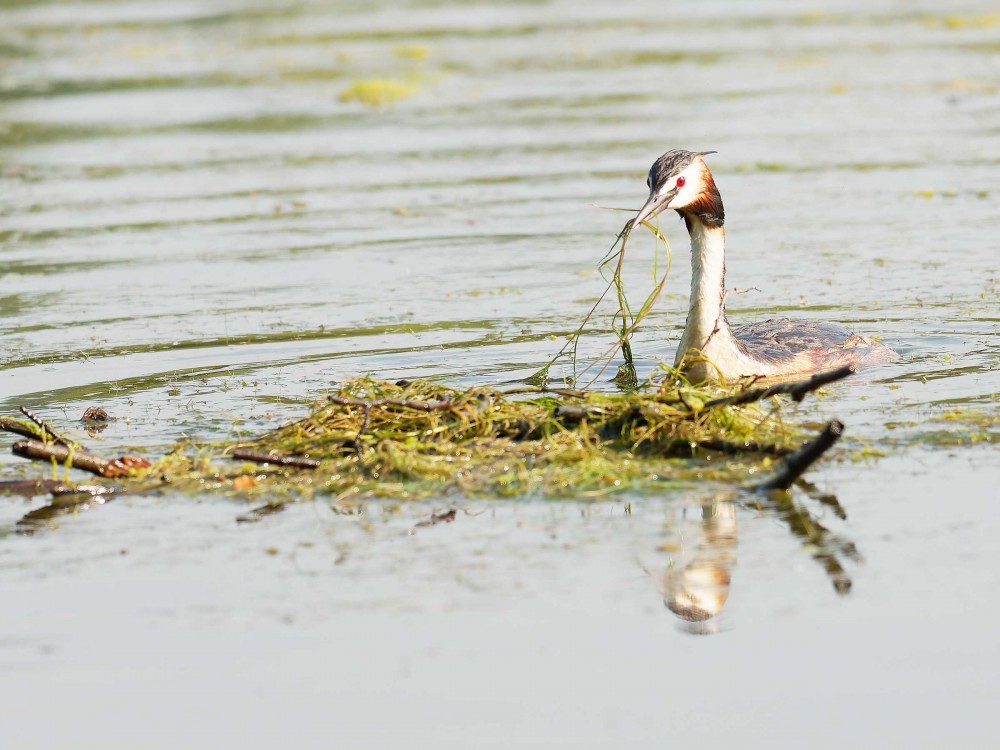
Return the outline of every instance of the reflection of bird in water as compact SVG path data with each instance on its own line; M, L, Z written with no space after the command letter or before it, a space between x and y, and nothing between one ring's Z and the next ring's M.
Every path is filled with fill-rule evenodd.
M669 568L660 575L658 583L666 605L677 616L689 622L703 622L719 614L725 604L729 594L732 568L734 564L737 543L736 506L731 499L716 498L702 506L701 538L690 561L682 568Z
M744 376L782 376L831 369L848 364L859 366L885 364L896 356L890 348L830 324L786 319L757 322L733 330L727 321L724 305L725 240L723 203L712 175L702 157L710 152L675 150L664 154L652 165L647 182L650 189L649 197L633 222L633 227L651 219L665 209L675 209L684 219L690 236L692 256L692 284L689 313L675 361L693 380L732 379Z
M762 512L781 521L825 571L835 592L842 595L850 593L852 582L843 565L844 560L860 563L861 557L853 542L834 533L820 522L818 518L786 492L741 494L733 492L724 492L704 499L701 504L701 517L696 532L697 542L690 547L686 562L678 565L673 559L669 565L652 573L668 609L685 622L683 629L694 634L710 634L718 631L717 617L723 610L729 597L732 574L735 567L738 537L737 512L740 507ZM800 480L799 486L813 499L842 519L846 519L846 513L835 496L822 493L813 485Z

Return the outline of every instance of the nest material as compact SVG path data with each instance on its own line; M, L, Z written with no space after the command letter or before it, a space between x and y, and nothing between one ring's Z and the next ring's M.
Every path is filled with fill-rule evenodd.
M489 389L456 390L427 382L390 383L371 379L349 380L337 393L316 402L309 416L238 447L244 455L302 456L320 462L314 472L270 462L257 488L282 480L306 491L413 498L457 492L467 496L592 495L706 479L738 482L752 468L788 451L797 435L784 424L776 410L765 411L756 404L711 403L718 393L685 385L652 387L632 394L577 393L520 398Z
M552 496L597 497L624 490L658 490L699 481L727 482L755 489L785 489L836 441L844 427L834 420L814 439L804 443L801 431L784 423L780 403L769 399L785 393L798 402L808 393L854 372L847 366L800 382L732 390L688 385L672 370L663 382L629 393L614 394L533 388L502 392L484 387L460 391L425 381L392 383L371 379L351 379L336 393L318 400L306 418L283 426L256 439L234 445L182 443L152 464L137 456L106 458L90 453L30 413L31 422L0 418L0 429L31 437L14 445L15 453L59 467L74 467L117 480L113 491L146 492L166 488L196 492L217 491L266 498L270 504L308 498L317 493L335 496L415 499L453 494L500 497ZM786 457L768 481L751 476L780 456ZM0 482L18 492L24 482Z

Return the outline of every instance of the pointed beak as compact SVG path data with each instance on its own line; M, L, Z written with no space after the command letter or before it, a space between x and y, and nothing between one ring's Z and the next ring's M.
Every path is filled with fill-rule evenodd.
M659 194L652 192L644 205L640 210L633 221L633 228L640 226L642 222L647 221L653 218L666 208L676 193L676 189L663 194Z

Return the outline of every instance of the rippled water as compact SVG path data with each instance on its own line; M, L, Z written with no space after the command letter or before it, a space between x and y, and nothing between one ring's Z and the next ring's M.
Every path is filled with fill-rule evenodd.
M92 403L117 416L101 447L167 444L183 433L218 439L233 429L256 432L301 412L310 397L351 374L434 377L455 385L517 381L547 362L605 286L595 268L627 216L608 207L638 208L648 165L667 148L717 149L710 162L727 205L729 285L749 290L729 300L734 324L778 314L835 321L884 338L902 354L898 363L838 387L812 413L844 418L855 449L888 453L888 459L828 465L814 472L815 498L836 494L841 510L799 492L794 508L733 506L739 528L731 594L715 638L693 641L660 604L669 559L698 557L716 490L626 504L486 507L425 533L436 542L412 546L405 531L432 509L372 510L373 526L300 507L249 529L236 529L229 502L128 501L65 521L57 533L24 540L8 535L25 502L1 499L0 578L12 593L0 622L0 693L24 723L48 710L29 696L81 682L99 693L74 694L74 719L125 746L206 742L222 725L193 698L212 685L227 717L258 701L277 701L274 715L249 715L228 737L258 747L279 736L310 743L340 720L356 743L425 738L436 747L602 746L746 740L781 720L792 741L878 747L895 735L907 746L989 746L984 708L998 697L982 670L1000 661L993 641L997 481L996 431L945 418L958 409L996 415L1000 390L1000 183L1000 17L988 2L746 3L395 2L109 2L0 2L0 414L25 405L58 422L72 422ZM672 356L684 320L688 260L683 225L664 221L675 250L668 292L635 340L643 371ZM146 680L150 699L190 714L189 730L157 723L158 741L96 702L105 693L137 712L149 704L132 688ZM410 95L383 107L345 99L353 85L386 78ZM627 281L638 297L651 281L650 245L636 244ZM68 735L54 727L17 747L65 746ZM833 593L829 553L853 583L849 597ZM585 355L603 351L605 317L582 345Z

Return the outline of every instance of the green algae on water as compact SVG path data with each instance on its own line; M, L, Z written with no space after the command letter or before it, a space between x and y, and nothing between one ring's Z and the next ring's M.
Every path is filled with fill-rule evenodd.
M382 107L401 99L409 97L417 93L418 87L414 84L386 78L375 78L356 81L340 92L339 99L343 102L357 102L373 107Z

